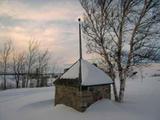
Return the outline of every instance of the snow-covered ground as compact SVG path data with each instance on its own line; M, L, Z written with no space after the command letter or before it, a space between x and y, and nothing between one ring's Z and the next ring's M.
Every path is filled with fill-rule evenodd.
M113 101L107 100L102 100L92 105L88 108L86 112L82 113L76 111L71 108L67 107L63 105L54 106L54 87L44 88L19 89L13 89L0 92L0 120L160 120L160 76L152 76L160 74L160 64L154 64L147 67L142 67L143 75L139 74L131 79L127 80L127 85L124 103L117 103Z

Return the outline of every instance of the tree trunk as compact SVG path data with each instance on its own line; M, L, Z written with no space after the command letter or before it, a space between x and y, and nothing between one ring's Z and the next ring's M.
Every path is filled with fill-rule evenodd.
M116 101L120 100L118 98L117 90L116 87L115 80L113 80L113 87L114 97L115 101Z
M40 87L40 75L38 73L37 78L37 85L35 86Z
M42 77L41 80L40 87L44 87L44 79Z
M25 84L26 82L25 87L27 88L28 87L29 77L30 73L28 73L26 77L26 81Z
M19 76L18 74L16 84L16 88L19 88Z
M3 89L6 90L7 89L6 82L6 75L4 75L4 84Z
M26 80L25 76L23 79L22 77L22 88L25 88Z
M6 80L6 74L5 76L7 69L6 71L6 66L7 66L5 61L4 66L4 88L2 89L6 90L7 89Z
M117 101L122 102L123 102L124 98L125 85L126 81L125 78L121 77L123 76L121 74L119 80L120 78L120 85L119 96L119 100Z
M17 82L16 80L16 88L18 88L19 84L18 80Z
M111 66L109 70L111 71L108 73L113 81L113 89L114 97L115 101L118 101L119 100L117 92L117 87L116 86L115 79L116 77L112 68L112 65L110 63Z
M38 78L37 80L37 84L36 87L40 87L40 84L39 86L40 82Z

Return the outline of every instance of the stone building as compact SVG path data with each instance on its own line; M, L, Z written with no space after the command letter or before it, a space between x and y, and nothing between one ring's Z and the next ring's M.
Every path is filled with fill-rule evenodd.
M63 104L71 107L81 112L85 111L89 106L98 100L105 98L110 99L111 95L111 84L113 83L110 77L105 73L101 70L97 68L97 67L82 59L80 59L75 63L60 77L54 82L55 86L55 105L59 104Z

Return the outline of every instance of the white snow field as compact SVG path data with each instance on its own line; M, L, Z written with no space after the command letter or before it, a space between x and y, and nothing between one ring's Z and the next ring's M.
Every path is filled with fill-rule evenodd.
M18 89L13 89L0 92L0 120L160 120L160 68L160 64L154 64L147 67L142 68L143 70L143 76L139 74L131 79L127 80L127 86L125 95L125 99L124 103L117 103L112 100L102 100L92 105L83 113L78 112L72 108L61 105L54 106L54 87L46 88L40 88ZM151 76L154 75L155 77Z

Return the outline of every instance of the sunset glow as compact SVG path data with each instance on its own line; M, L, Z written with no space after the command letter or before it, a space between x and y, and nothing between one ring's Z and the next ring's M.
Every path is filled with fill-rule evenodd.
M1 44L10 38L13 42L17 50L18 49L25 50L27 47L27 42L32 39L34 39L40 41L42 50L43 49L47 49L48 48L51 53L54 57L59 59L58 63L72 63L77 60L79 55L78 54L78 24L77 19L78 17L83 15L83 11L78 0L59 0L61 1L53 0L13 0L15 1L7 0L3 0L5 1L0 1L0 44L3 45ZM86 57L85 41L84 43L83 41L83 48L84 46L83 52L84 56Z

